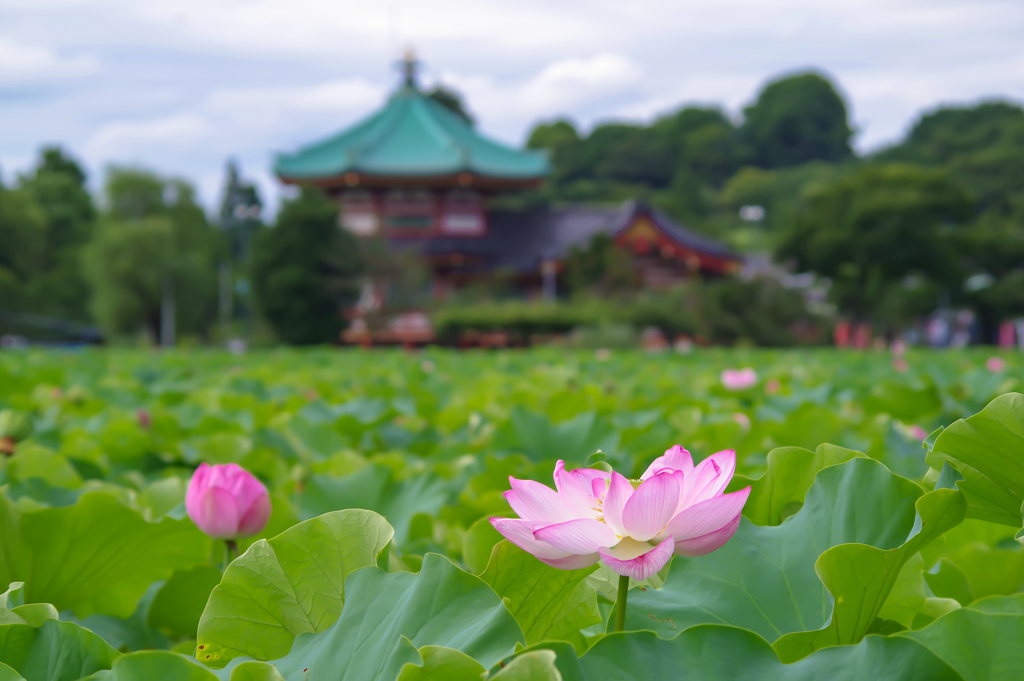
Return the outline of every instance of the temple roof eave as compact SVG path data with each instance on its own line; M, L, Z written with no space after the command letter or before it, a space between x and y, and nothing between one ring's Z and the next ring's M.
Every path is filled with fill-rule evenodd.
M274 169L278 176L295 182L316 183L353 173L365 176L424 179L466 173L495 180L539 180L551 172L551 164L545 152L513 148L482 135L460 117L414 87L407 85L395 93L382 109L335 135L289 154L280 154L275 158Z

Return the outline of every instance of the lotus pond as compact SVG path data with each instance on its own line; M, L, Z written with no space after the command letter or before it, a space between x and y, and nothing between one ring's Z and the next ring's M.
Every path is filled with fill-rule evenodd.
M1024 360L1008 353L911 351L901 358L883 352L700 350L685 355L537 350L496 352L322 350L230 354L210 351L19 351L0 355L0 580L0 680L217 681L476 681L665 679L1018 680L1024 675L1024 551L1019 544L1024 473ZM613 489L617 480L635 480L626 492L638 496L655 460L678 443L709 471L713 454L734 449L735 473L720 479L724 496L750 488L726 543L702 555L676 555L642 579L621 578L615 560L540 559L499 535L490 518L517 518L509 478L552 484L557 460ZM271 511L260 534L228 543L204 533L184 503L191 478L201 464L239 464L267 488ZM672 525L666 514L641 540L656 544ZM610 515L611 502L596 487L586 502ZM685 488L686 471L667 470Z

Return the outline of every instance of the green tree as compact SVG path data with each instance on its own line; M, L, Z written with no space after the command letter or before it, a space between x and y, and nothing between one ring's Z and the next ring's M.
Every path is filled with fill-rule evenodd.
M935 282L948 291L958 287L963 275L954 240L974 206L970 195L943 171L904 165L868 166L815 192L807 198L792 228L781 242L777 255L781 260L794 259L799 269L813 271L832 280L832 296L839 308L861 320L871 320L884 310L900 308L893 300L902 290L916 290L915 278Z
M22 178L21 186L32 198L41 211L45 225L45 255L26 287L26 295L31 300L34 311L51 316L78 321L88 321L91 317L88 307L89 291L81 266L80 250L90 238L95 225L96 213L92 198L85 187L86 176L78 164L58 147L43 148L40 160L32 175Z
M848 123L846 106L830 81L814 72L782 78L770 83L761 91L756 102L744 110L745 119L741 129L741 136L748 147L754 164L766 168L777 168L797 165L814 160L834 162L844 161L852 156L850 141L852 133Z
M1017 105L1006 102L992 101L969 107L941 107L922 116L914 125L902 142L877 154L878 161L898 161L934 165L946 164L965 155L999 146L1008 142L1010 137L1020 134L1021 127L1024 123L1024 109Z
M694 178L703 184L719 187L739 168L741 153L735 128L721 110L714 108L686 107L670 115L659 119L650 127L674 159L676 182L681 176Z
M469 113L466 108L464 100L461 94L455 90L439 85L432 90L427 95L458 116L471 126L475 123L473 118Z
M100 325L111 338L126 337L144 330L154 340L159 338L161 302L165 280L173 275L175 268L175 244L173 224L165 216L152 216L145 218L122 222L103 222L82 254L84 270L93 288L92 311Z
M45 215L28 190L7 188L0 184L0 311L31 311L33 301L29 291L30 281L45 268L47 227Z
M554 151L563 148L570 147L578 143L580 139L578 131L570 121L564 119L560 119L549 123L541 123L536 125L528 137L526 147L533 149L546 149Z
M175 302L175 329L182 334L206 334L215 317L217 288L216 262L223 246L221 235L208 223L205 213L197 203L193 188L184 181L163 178L153 173L137 169L114 168L109 171L106 186L106 211L96 232L82 253L85 274L93 289L91 306L97 320L108 334L115 337L129 335L145 329L154 338L159 335L160 313L165 287L172 289Z
M293 344L335 343L344 326L343 311L358 299L357 277L362 269L358 243L352 234L337 225L338 207L316 189L304 188L298 197L283 204L274 227L261 231L254 240L251 265L255 297L261 313L281 340Z

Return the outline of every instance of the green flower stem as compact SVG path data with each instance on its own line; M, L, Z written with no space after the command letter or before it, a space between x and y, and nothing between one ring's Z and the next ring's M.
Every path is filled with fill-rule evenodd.
M629 587L629 576L619 576L618 594L616 604L614 632L620 632L624 630L627 599Z
M225 568L238 556L238 550L236 541L232 539L225 540Z

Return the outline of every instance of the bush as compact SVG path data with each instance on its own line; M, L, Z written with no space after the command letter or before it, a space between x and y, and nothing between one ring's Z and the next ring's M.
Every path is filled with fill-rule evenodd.
M714 344L731 345L740 341L773 348L819 342L825 337L826 321L808 312L800 292L785 288L776 280L754 280L722 279L711 282L695 282L667 291L646 291L632 297L613 299L582 298L567 302L551 303L505 302L443 308L435 313L433 320L437 336L442 342L455 343L465 331L507 331L515 342L526 343L533 334L558 334L578 330L578 337L571 342L585 346L605 346L604 335L621 347L624 337L623 328L635 333L649 327L659 328L669 339L686 334Z
M469 306L443 309L435 313L433 321L438 340L450 343L457 342L462 333L469 331L507 331L515 342L526 343L532 335L541 334L566 333L578 327L599 324L606 315L595 305L574 305L563 303L531 303L523 301L488 303Z

